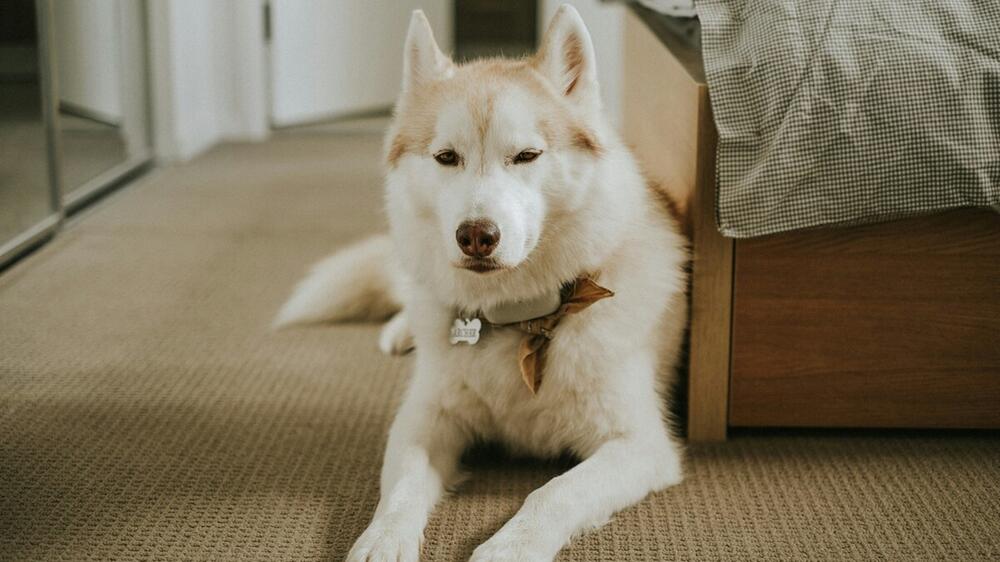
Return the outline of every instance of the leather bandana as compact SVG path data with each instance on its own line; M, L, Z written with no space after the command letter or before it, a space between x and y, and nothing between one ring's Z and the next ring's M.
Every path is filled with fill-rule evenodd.
M582 311L597 301L614 296L614 292L598 284L588 276L582 276L563 287L560 296L560 304L556 310L543 316L506 324L491 324L496 327L512 327L524 333L518 352L518 361L523 381L532 394L537 393L542 380L542 372L546 349L554 334L554 330L565 316ZM460 342L475 344L478 340L481 321L478 317L470 320L456 319L451 338L453 344Z

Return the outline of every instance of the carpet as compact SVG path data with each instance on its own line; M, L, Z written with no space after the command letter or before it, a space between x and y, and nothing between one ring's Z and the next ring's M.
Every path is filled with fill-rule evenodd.
M386 432L405 386L412 358L387 358L376 351L376 325L360 324L269 331L271 318L310 263L342 244L382 229L378 136L363 131L337 134L281 133L265 144L226 144L188 164L158 170L101 203L40 250L0 275L0 560L340 560L366 524L377 502L377 481ZM993 432L737 432L728 443L688 447L686 481L618 514L609 525L575 540L559 560L983 560L1000 558L1000 438ZM462 560L512 515L529 492L569 466L564 462L510 461L485 453L471 456L472 479L438 506L427 528L423 555L426 560Z

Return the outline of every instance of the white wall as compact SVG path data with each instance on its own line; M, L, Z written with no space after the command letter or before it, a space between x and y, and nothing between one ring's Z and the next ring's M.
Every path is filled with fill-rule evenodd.
M86 111L99 119L116 124L122 121L121 51L119 11L118 0L60 0L53 3L54 37L59 96L60 101L66 102Z
M269 134L272 88L280 83L292 97L281 98L282 92L273 92L274 99L293 100L274 120L280 124L318 117L315 113L297 111L325 103L332 113L390 105L396 97L401 76L402 46L411 9L424 5L445 50L451 43L451 0L401 0L392 2L352 0L272 1L274 33L292 40L292 47L277 56L273 69L278 79L271 82L267 46L263 39L263 0L158 0L149 2L154 150L160 162L187 160L223 140L263 139ZM334 88L317 88L316 79Z
M267 108L266 51L263 39L262 0L157 0L149 3L149 19L154 137L154 151L161 161L187 160L223 140L263 139L268 135Z
M270 49L271 63L272 120L275 125L284 126L393 105L398 93L402 70L403 46L412 10L422 8L429 19L442 49L449 52L453 36L451 24L452 0L395 0L391 2L366 0L271 0L273 31Z
M622 121L623 73L623 38L624 6L618 2L602 2L598 0L543 0L539 36L540 40L551 18L561 4L568 3L572 5L578 10L590 31L597 59L598 78L606 111L613 124L620 126Z

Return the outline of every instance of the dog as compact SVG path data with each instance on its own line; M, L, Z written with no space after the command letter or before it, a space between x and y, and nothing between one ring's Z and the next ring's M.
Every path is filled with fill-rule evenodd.
M669 209L644 178L632 155L602 115L592 40L579 14L566 4L557 11L535 56L521 60L491 59L457 65L439 50L423 12L413 12L405 44L402 89L386 139L386 204L390 233L350 248L317 264L278 314L276 325L392 316L379 337L381 350L397 354L415 348L415 370L390 431L381 476L381 498L369 525L350 550L348 560L418 560L427 518L443 494L460 480L460 455L474 441L498 441L514 453L551 458L569 453L583 460L529 495L518 512L472 554L472 560L550 560L578 533L603 524L617 511L682 480L682 449L671 431L667 397L687 320L687 243Z

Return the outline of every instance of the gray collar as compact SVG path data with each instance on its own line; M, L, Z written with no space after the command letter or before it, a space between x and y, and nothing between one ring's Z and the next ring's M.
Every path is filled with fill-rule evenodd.
M479 316L488 323L497 326L517 323L549 315L558 309L562 300L562 287L530 299L502 303L494 307L482 310Z

